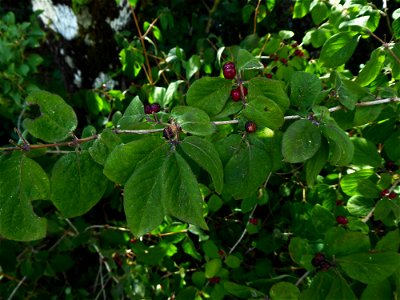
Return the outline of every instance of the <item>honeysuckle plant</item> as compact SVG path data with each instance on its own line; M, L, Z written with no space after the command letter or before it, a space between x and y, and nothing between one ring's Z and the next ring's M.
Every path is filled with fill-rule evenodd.
M0 167L0 235L3 239L27 242L40 240L53 233L46 217L35 212L35 202L50 201L56 215L74 229L76 239L92 229L114 230L125 238L125 262L113 252L112 263L127 274L118 279L116 271L107 264L108 275L116 286L124 284L125 291L118 294L133 297L176 297L180 299L344 299L397 298L400 292L400 237L398 225L400 219L399 176L400 153L399 106L400 32L398 9L392 14L371 4L348 1L295 1L293 18L311 17L315 27L307 31L300 43L293 40L294 33L286 30L246 39L240 46L222 46L216 49L211 62L196 54L186 61L178 46L158 60L158 79L147 58L139 65L126 58L134 46L142 56L150 55L143 44L127 45L121 57L122 70L136 70L130 77L135 78L143 71L153 82L144 85L129 98L129 91L103 89L91 91L99 100L99 109L108 100L109 118L100 129L89 124L81 130L74 108L58 95L41 89L33 92L25 99L26 107L39 109L38 115L24 117L17 132L19 139L1 148ZM112 194L121 197L124 221L114 225L74 224ZM372 39L382 42L354 75L347 68L347 62L357 55L359 41ZM382 16L392 22L392 40L386 43L375 32ZM171 279L160 278L152 279L151 273L141 274L138 266L166 269ZM127 290L135 276L141 276L142 291ZM162 85L163 76L179 73L181 64L185 70L183 75ZM264 5L259 1L255 9L254 25L260 10L271 8L271 1ZM97 242L88 242L103 260L104 255ZM194 262L182 262L182 255L188 255ZM311 54L311 46L320 51L318 57ZM122 110L119 102L129 102ZM212 67L214 72L200 72ZM160 291L149 287L161 285ZM180 269L181 279L175 276ZM34 276L26 270L26 277Z

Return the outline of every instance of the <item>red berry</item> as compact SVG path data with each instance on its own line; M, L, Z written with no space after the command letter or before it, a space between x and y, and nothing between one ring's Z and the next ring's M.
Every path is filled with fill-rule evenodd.
M305 55L304 54L300 49L296 49L294 53L294 55L301 57Z
M221 250L218 250L218 255L222 257L225 257L226 255L225 251L223 249L219 249Z
M230 93L232 100L236 102L240 100L241 98L240 92L240 88L238 88L231 90L231 93Z
M296 42L292 43L291 46L292 48L296 48L298 45L298 43Z
M389 196L390 193L389 190L385 189L383 190L382 190L380 194L382 198L383 197Z
M344 225L348 224L348 219L346 217L342 216L338 216L337 215L336 220L338 224Z
M250 224L257 225L258 223L258 219L256 218L250 218L249 221Z
M216 284L220 282L220 278L218 277L211 277L213 278L209 278L209 282L211 283Z
M319 267L322 262L325 261L325 255L322 253L319 252L315 254L311 262L314 267Z
M232 62L228 62L224 64L223 69L223 74L226 79L234 79L236 75L236 70L235 66Z
M398 170L399 167L392 161L388 161L385 163L385 167L390 171L394 171L393 172Z
M397 196L398 195L394 192L391 192L388 196L389 200L390 198L391 200L396 198Z
M155 103L151 104L151 109L153 113L158 113L161 109L160 105L158 103Z
M269 73L265 75L267 76L266 77L269 79L270 79L274 76L270 73Z
M288 62L289 61L285 58L281 58L280 60L283 64L287 64Z
M254 133L255 132L257 128L256 123L252 121L248 121L247 123L246 121L245 128L246 132L250 133Z
M149 104L145 104L144 106L144 110L145 114L152 114L153 111L151 105Z
M336 202L336 206L343 206L344 205L344 201L342 200L337 200Z

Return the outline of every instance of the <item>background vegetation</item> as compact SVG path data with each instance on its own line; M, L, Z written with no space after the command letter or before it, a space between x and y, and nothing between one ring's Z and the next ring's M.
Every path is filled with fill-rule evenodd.
M370 2L361 0L249 1L108 1L72 0L69 11L78 16L79 32L72 40L64 37L59 26L44 25L39 12L29 11L30 3L5 1L0 8L0 244L0 299L387 299L398 299L400 294L400 196L400 104L400 12L397 1ZM127 22L116 30L110 24L124 15Z

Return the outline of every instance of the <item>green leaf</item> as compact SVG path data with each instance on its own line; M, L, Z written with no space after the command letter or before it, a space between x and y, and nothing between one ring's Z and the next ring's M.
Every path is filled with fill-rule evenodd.
M228 281L225 281L223 284L224 289L229 293L241 299L245 299L256 298L258 299L265 296L263 293L253 288L243 285Z
M0 236L8 239L20 241L28 241L41 239L45 237L46 233L46 219L38 216L34 213L31 202L35 200L41 200L48 199L50 194L50 187L49 180L46 174L39 164L27 157L18 153L10 158L0 162Z
M374 284L369 284L365 289L362 294L360 298L360 300L366 300L387 299L392 299L393 297L393 292L389 280L384 280L384 281Z
M400 236L399 229L397 229L393 231L390 231L383 237L378 242L375 248L375 250L386 251L392 251L397 252L399 248L400 242Z
M47 142L57 142L65 139L77 128L77 118L73 110L60 96L44 91L39 90L31 93L26 99L27 105L39 105L41 114L35 119L25 119L23 123L24 127L35 137L43 140Z
M300 291L297 286L292 283L286 282L280 282L278 283L273 285L270 290L270 296L271 300L296 300L298 299L300 295Z
M384 150L388 157L393 161L400 161L400 151L398 151L398 148L400 144L400 130L395 130L390 136L384 143Z
M224 261L227 266L234 269L239 268L242 260L236 256L234 255L228 255Z
M293 17L294 19L298 18L302 18L308 13L310 8L311 0L296 0L293 10Z
M353 173L345 175L340 182L340 185L342 190L345 194L349 196L358 195L363 195L367 197L374 197L375 193L370 194L363 192L362 189L365 185L364 183L368 183L369 185L373 185L373 182L369 180L370 177L375 174L374 170L372 169L363 169Z
M130 103L128 107L126 109L122 117L119 119L118 124L118 128L121 129L133 129L132 125L134 125L139 122L141 122L144 117L144 107L138 96L136 96Z
M64 217L68 218L82 215L88 211L100 200L104 193L108 182L102 171L102 167L92 160L88 151L82 151L80 152L73 152L65 155L60 158L53 167L51 181L51 198L54 204Z
M322 85L320 79L316 75L301 71L297 71L292 74L290 83L291 87L291 91L290 98L292 104L297 106L302 110L308 110L315 102L322 90Z
M110 154L116 147L122 143L121 139L110 129L105 129L98 137L94 142L93 145L89 148L89 152L91 156L98 164L105 165L106 160Z
M366 217L373 207L375 203L373 199L364 197L359 195L356 195L351 197L348 201L346 206L349 212L353 215L359 217Z
M197 72L198 72L201 66L201 64L200 57L197 55L192 55L190 59L185 64L184 62L184 67L186 71L186 79L188 80Z
M338 73L335 73L335 84L339 102L343 105L350 110L352 110L355 108L355 104L364 97L368 97L368 92L363 88L356 83L352 81L345 79L341 78Z
M347 275L352 278L366 284L373 284L378 283L384 280L388 277L400 267L400 254L395 252L387 252L383 253L359 253L337 258L337 262Z
M245 70L257 69L261 69L264 67L260 60L254 57L251 53L244 49L239 49L237 56L237 63L236 67L239 72Z
M358 75L355 81L357 83L361 86L366 86L373 82L376 78L382 71L383 64L386 58L386 54L384 50L380 48L378 48L373 51L369 60L365 65Z
M190 87L187 93L186 101L188 105L201 109L207 113L212 116L218 114L223 108L230 95L230 93L232 86L232 82L223 78L217 77L218 78L210 77L202 77L202 78L194 82Z
M354 32L346 31L344 32L340 32L334 35L327 40L324 44L321 50L320 57L320 61L325 67L332 68L340 66L347 62L347 61L353 54L357 46L358 42L360 38L360 35Z
M335 277L332 283L332 285L328 294L326 298L324 299L329 300L336 300L340 299L347 300L357 300L357 298L349 285L343 277L339 275L339 276Z
M206 278L210 278L215 277L222 267L222 263L221 259L217 258L216 258L209 261L205 264L205 274Z
M292 259L292 260L301 265L306 267L311 267L311 260L314 253L315 252L309 244L308 240L299 237L295 237L291 239L290 238L289 249L289 253Z
M282 153L285 160L291 163L303 162L315 155L320 147L321 143L321 135L319 129L308 120L303 119L296 121L290 125L283 135L282 144Z
M151 155L152 151L157 151L158 147L164 142L160 138L152 137L146 137L129 143L117 146L111 153L107 159L103 171L106 176L111 180L116 183L123 184L127 181L134 171L137 165L142 159L146 159L147 155Z
M184 252L192 257L197 260L200 261L202 260L202 257L196 249L196 247L193 242L190 238L186 238L182 243L182 248Z
M352 161L353 164L360 166L366 166L377 167L381 166L381 158L374 143L366 139L359 137L352 137L351 140L354 146L354 155Z
M249 144L242 148L236 153L231 158L226 165L224 170L225 178L225 184L224 189L232 195L235 199L246 198L252 196L260 185L265 181L270 169L270 163L268 154L264 150Z
M316 154L306 161L304 168L305 168L306 177L306 181L309 186L313 185L317 177L326 164L329 154L329 147L327 141L323 138L321 141L321 145Z
M314 24L318 25L322 23L328 17L330 13L330 11L326 4L323 2L317 1L313 1L312 5L310 6L312 19L314 23Z
M320 205L321 204L316 204L311 211L311 215L312 223L314 227L316 232L320 233L324 233L335 224L335 220L333 214L326 208Z
M350 163L353 158L354 152L354 147L350 139L346 133L341 129L337 126L331 125L321 125L320 127L324 136L328 139L329 143L330 151L331 155L330 156L330 161L332 165L346 165Z
M246 107L242 112L244 116L248 119L253 121L260 127L267 127L273 130L275 130L282 126L284 122L284 116L281 110L277 104L273 101L263 96L259 96L251 100L247 103Z
M212 134L215 130L213 126L210 122L210 118L205 112L200 109L194 107L182 106L177 106L172 110L171 115L182 129L184 131L196 135L204 136Z
M201 195L198 183L187 162L183 159L179 153L175 152L166 159L163 169L163 185L162 198L163 204L167 212L172 216L184 221L200 227L203 229L209 229L203 218L203 206L204 202Z
M135 166L131 170L131 175L125 185L124 194L124 209L127 219L128 225L132 232L136 236L140 236L151 231L160 225L165 215L165 210L162 196L164 185L165 161L168 150L168 145L164 144L163 146L157 145L146 153L142 155L142 160L135 162L130 162L128 158L121 157L121 160L127 159L127 162L131 163ZM135 145L139 147L136 150L145 151L139 143ZM133 150L132 154L139 154ZM150 140L147 145L151 144Z
M355 232L347 231L341 227L336 227L326 232L324 243L325 245L324 249L327 255L336 257L343 256L355 253L369 251L371 247L370 241L368 236L360 232Z
M223 187L223 168L222 163L216 150L213 144L208 141L204 139L193 136L189 136L184 139L179 145L179 146L185 153L187 155L210 174L212 178L216 192L221 194Z
M272 80L267 79L262 77L256 77L249 80L248 85L248 97L249 101L258 97L259 96L264 96L272 100L277 103L283 114L288 108L291 103L287 94L286 94L284 85L282 81Z

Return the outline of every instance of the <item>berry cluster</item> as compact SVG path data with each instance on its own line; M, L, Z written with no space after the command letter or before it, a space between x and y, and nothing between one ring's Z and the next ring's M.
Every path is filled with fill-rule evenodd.
M145 114L150 114L157 113L161 110L161 106L157 103L149 104L148 103L144 105L144 110Z
M237 102L238 101L241 99L241 94L240 87L236 87L238 88L233 89L230 94L233 101ZM246 87L243 87L243 96L246 96L248 93L248 91Z
M391 200L395 199L397 196L398 195L394 192L393 191L391 192L387 189L383 189L385 190L382 190L380 195L382 196L380 197L386 197L390 199Z
M209 278L209 282L213 284L218 284L220 282L220 278L218 277L211 277L213 278Z
M226 79L234 79L236 75L236 68L234 63L232 62L228 62L224 64L223 69L223 74Z
M326 261L325 255L322 253L319 252L315 254L311 262L313 266L317 268L318 271L327 271L332 265L327 259Z

